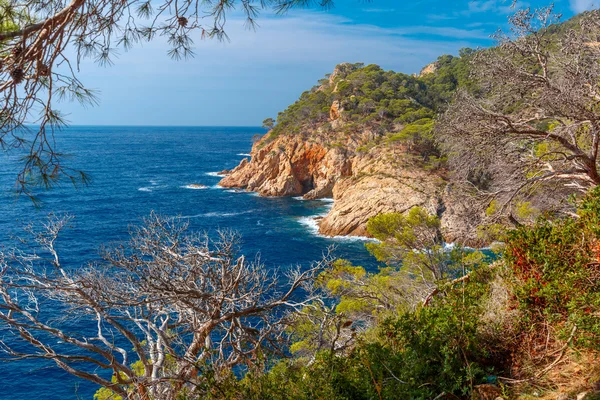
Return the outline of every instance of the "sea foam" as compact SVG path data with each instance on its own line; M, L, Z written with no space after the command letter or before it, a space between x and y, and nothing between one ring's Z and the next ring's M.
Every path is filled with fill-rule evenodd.
M184 189L199 190L203 190L208 189L208 186L196 184L187 184L189 185L180 186L180 188Z
M379 242L378 240L373 238L362 236L329 236L323 235L319 233L319 224L315 216L310 216L308 217L302 217L298 219L298 222L308 228L308 231L315 236L322 238L340 242Z
M199 214L183 216L178 217L181 218L188 219L197 218L202 218L225 217L231 217L238 216L244 214L252 213L255 211L253 210L245 210L247 211L233 212L210 212Z

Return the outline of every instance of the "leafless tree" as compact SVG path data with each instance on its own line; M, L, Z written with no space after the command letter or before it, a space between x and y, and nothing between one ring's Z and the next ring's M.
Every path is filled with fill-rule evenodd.
M600 13L596 11L588 12L563 25L557 25L560 16L554 14L551 6L532 11L528 9L519 11L510 18L512 29L510 34L497 33L498 47L478 52L472 62L472 77L478 87L477 91L460 90L446 114L437 125L438 133L442 138L456 173L463 182L469 182L481 193L503 197L503 208L519 195L546 185L554 185L564 191L585 191L600 183L598 167L598 149L600 142L600 92L597 85L600 80Z
M157 2L148 0L2 0L0 4L0 93L2 99L0 114L0 145L4 148L23 148L26 152L26 158L17 182L18 190L27 192L32 185L42 184L49 186L62 177L67 177L76 182L87 181L86 175L64 165L62 156L54 145L54 133L66 123L57 106L57 100L67 99L87 104L97 102L97 93L87 88L77 77L80 61L88 57L103 65L112 65L112 56L120 49L127 50L137 43L165 36L170 47L168 55L175 59L185 58L193 55L193 33L202 38L226 39L225 25L229 14L237 8L244 16L249 27L255 27L259 12L268 10L283 13L294 7L305 7L314 3L322 7L331 7L333 0L164 0Z
M134 229L129 243L105 252L101 263L83 268L68 268L64 266L55 245L60 232L68 224L69 218L50 218L43 230L30 229L35 239L27 252L25 243L17 250L0 254L0 330L2 334L0 349L6 359L49 359L69 373L97 384L126 399L174 399L183 393L201 395L202 379L209 372L217 381L237 366L249 365L272 352L279 352L285 338L284 329L290 312L301 309L315 300L313 280L330 260L326 258L306 270L294 269L286 273L287 280L279 278L277 271L269 271L259 262L250 262L236 255L236 236L223 232L216 242L187 231L187 224L151 215L141 227Z

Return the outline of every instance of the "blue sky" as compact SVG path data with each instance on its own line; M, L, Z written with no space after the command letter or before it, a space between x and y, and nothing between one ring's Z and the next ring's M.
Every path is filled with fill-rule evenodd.
M380 64L383 68L408 73L416 72L442 54L456 54L461 47L492 46L489 36L499 28L506 26L511 0L412 0L337 0L332 10L295 10L283 17L265 14L258 19L259 27L255 32L247 30L240 15L234 12L230 17L226 29L231 42L195 39L195 58L185 61L173 61L166 55L168 48L163 39L143 44L128 52L120 52L113 66L101 67L88 60L82 63L80 77L86 86L99 91L100 102L98 106L84 108L76 104L64 103L59 106L73 125L187 125L258 126L265 117L273 117L341 62L359 62ZM595 6L598 0L557 0L554 7L566 18ZM518 5L531 7L547 5L548 1L519 1Z

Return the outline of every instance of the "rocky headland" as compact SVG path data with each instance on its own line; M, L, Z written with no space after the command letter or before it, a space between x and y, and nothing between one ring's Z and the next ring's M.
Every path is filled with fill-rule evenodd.
M472 243L476 238L466 236L472 227L469 222L471 210L463 209L440 171L432 172L418 166L403 145L378 144L367 151L357 150L359 143L349 140L343 145L331 146L331 138L324 138L319 135L311 135L309 141L297 136L280 136L272 141L267 134L253 146L251 160L245 159L219 183L222 187L243 188L263 196L302 196L307 199L333 198L335 202L331 210L319 223L319 233L330 236L345 235L362 236L367 235L366 226L368 219L381 213L404 212L415 206L424 207L441 218L443 233L448 241L466 239Z
M393 136L404 129L404 125L397 123L383 133L371 124L359 124L348 122L344 117L344 101L331 96L327 113L316 123L304 124L293 133L274 129L253 144L250 159L244 159L218 183L223 187L244 189L255 192L262 196L302 196L307 199L333 198L335 202L329 213L319 221L319 232L328 236L346 235L367 236L366 226L368 219L381 213L396 212L405 212L416 206L420 206L441 217L442 232L448 242L459 241L473 245L477 240L473 235L476 216L474 212L461 204L445 176L445 170L433 168L422 161L405 142L392 140ZM342 63L314 92L330 90L335 95L338 86L352 68Z

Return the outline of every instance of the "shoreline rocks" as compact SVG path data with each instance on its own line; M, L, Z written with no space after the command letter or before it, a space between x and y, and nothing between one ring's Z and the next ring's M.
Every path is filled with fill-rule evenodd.
M386 143L374 146L367 151L357 151L361 144L372 139L372 132L363 132L359 138L344 138L337 134L325 134L312 131L302 135L281 135L273 139L267 134L253 146L251 162L245 159L218 183L222 187L247 189L265 197L302 196L306 199L334 198L335 202L328 214L318 221L320 234L328 236L368 236L366 226L368 219L380 213L405 212L416 206L425 207L431 214L436 214L442 219L442 232L448 241L475 244L473 223L467 216L472 215L474 211L461 206L456 194L449 190L441 173L429 171L420 166L402 145Z

